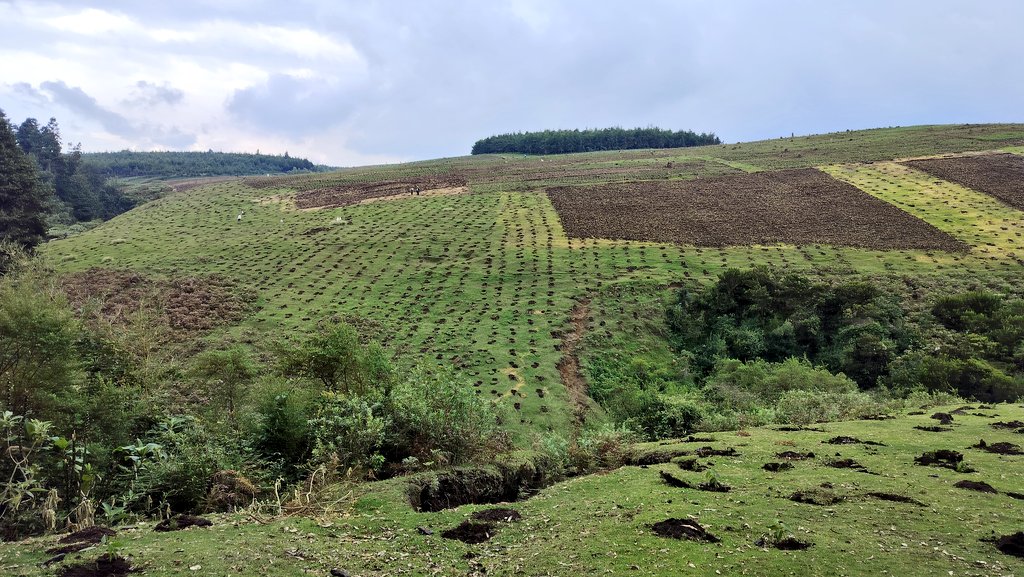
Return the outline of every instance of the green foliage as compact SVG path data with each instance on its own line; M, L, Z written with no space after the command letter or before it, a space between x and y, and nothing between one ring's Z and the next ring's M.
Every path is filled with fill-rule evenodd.
M373 389L387 389L393 376L390 362L382 348L377 343L363 346L355 329L348 324L340 323L335 326L328 328L309 338L297 348L284 348L279 351L282 373L292 376L302 376L319 380L328 390L349 394L361 394Z
M272 155L239 153L170 151L139 152L124 150L119 152L83 153L83 162L104 176L123 178L144 176L170 178L255 175L308 171L316 171L321 169L308 160L284 155Z
M621 150L645 148L675 148L721 144L719 138L713 134L698 134L691 131L674 131L655 128L637 128L628 130L620 128L609 128L605 129L571 130L548 130L540 132L512 133L493 136L477 141L472 148L472 154L518 153L533 154L554 154L608 150Z
M721 361L715 371L708 379L704 393L714 400L718 406L735 411L748 411L760 406L771 406L789 391L803 391L815 393L849 393L857 390L857 384L844 375L834 375L821 366L813 366L808 360L792 357L780 363L771 363L760 359L747 362L731 359Z
M310 457L312 439L310 422L317 407L316 401L308 391L291 383L279 383L265 388L258 393L258 399L250 416L251 421L248 427L248 441L256 452L263 458L280 466L280 475L290 480L297 479L303 466Z
M2 110L0 110L0 241L11 241L25 248L31 249L44 239L45 231L45 192L38 180L35 167L30 159L19 149L10 124Z
M878 400L871 393L859 391L819 391L794 389L783 393L778 399L774 413L780 421L800 426L806 426L814 423L850 420L887 413L888 405Z
M205 379L208 383L211 396L225 406L230 417L234 418L236 406L244 396L250 383L257 376L257 369L246 351L238 345L225 350L211 351L199 355L196 360L195 371L199 377Z
M722 273L715 283L701 288L682 288L667 314L668 326L678 346L690 356L697 372L708 376L722 358L779 362L791 357L805 357L835 373L845 373L863 388L870 388L886 373L889 362L913 342L913 334L906 328L903 311L896 302L869 283L857 281L829 285L816 283L796 274L780 275L764 266L747 270L729 269Z
M313 442L312 461L313 465L327 465L335 469L359 468L370 471L379 471L385 462L381 452L391 423L385 415L381 405L368 398L360 396L347 396L332 392L324 392L314 416L309 422Z
M919 351L904 356L895 363L889 379L890 386L899 390L907 390L919 386L924 386L926 390L955 394L964 398L973 398L985 402L1013 401L1024 396L1024 377L1017 375L1009 375L987 360L975 358L959 358L943 355Z

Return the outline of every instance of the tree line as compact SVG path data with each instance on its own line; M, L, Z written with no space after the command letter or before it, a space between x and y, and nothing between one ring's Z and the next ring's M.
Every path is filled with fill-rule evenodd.
M577 130L547 130L539 132L521 132L496 135L479 140L472 146L472 154L518 153L529 154L555 154L596 151L653 148L674 148L721 144L720 139L713 133L696 133L692 131L675 131L651 127L629 129L615 128Z
M124 150L116 152L87 153L83 155L83 160L105 176L123 178L144 176L158 178L252 175L300 171L316 171L322 169L307 159L291 157L287 152L282 155L273 155L238 153L172 151L138 152Z

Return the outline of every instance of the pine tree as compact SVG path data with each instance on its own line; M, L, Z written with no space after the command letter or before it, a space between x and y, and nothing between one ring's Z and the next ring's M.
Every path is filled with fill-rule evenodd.
M38 182L35 165L19 147L12 127L4 113L0 109L0 240L10 240L30 249L42 241L45 235L45 225L44 221L45 205L44 193Z

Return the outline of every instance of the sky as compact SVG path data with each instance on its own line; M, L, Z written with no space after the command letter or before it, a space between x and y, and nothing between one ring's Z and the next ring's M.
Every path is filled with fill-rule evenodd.
M775 0L363 0L177 0L173 2L105 1L60 2L0 0L0 107L16 125L28 117L58 120L65 144L81 143L83 150L207 150L288 154L339 167L465 155L477 139L500 133L564 128L647 127L714 132L727 143L862 128L924 124L1024 121L1024 3L1017 0Z

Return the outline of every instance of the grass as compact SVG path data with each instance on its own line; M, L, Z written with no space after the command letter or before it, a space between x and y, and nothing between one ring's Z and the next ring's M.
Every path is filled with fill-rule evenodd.
M343 568L355 575L569 575L573 574L700 575L878 575L1006 575L1024 572L1022 560L1001 554L984 539L1020 531L1024 501L952 487L958 480L985 480L1000 491L1024 489L1023 456L1001 456L969 448L980 440L1022 443L1021 435L989 427L994 420L1024 419L1024 407L1005 404L956 416L952 431L937 433L915 430L914 426L936 424L928 415L957 407L932 408L921 415L903 415L891 420L822 424L822 431L781 432L772 428L713 434L714 442L651 444L645 448L690 450L709 444L717 448L735 447L739 456L706 458L718 480L733 489L726 494L668 487L657 475L662 470L693 483L704 482L706 474L682 471L672 463L620 469L561 482L514 506L524 520L500 526L493 540L470 546L441 538L439 534L486 506L470 505L437 513L415 513L405 500L406 479L365 484L346 497L340 515L286 518L261 523L247 515L215 515L213 527L168 534L153 534L151 522L119 528L124 554L153 577L187 574L284 576L307 573L323 575L333 568ZM0 565L8 576L33 576L53 573L39 567L56 536L0 545ZM717 545L671 540L652 535L650 525L669 517L694 518L723 541ZM912 464L916 455L939 448L959 450L977 472L969 474ZM831 506L794 503L787 498L794 492L820 488L826 481L843 500ZM791 534L814 545L806 551L783 552L754 545L762 535ZM795 462L791 471L770 474L760 468L782 450L815 452L816 459ZM825 466L836 454L856 460L876 475ZM866 495L874 491L911 497L927 506L882 501ZM835 435L847 435L886 446L823 444ZM94 549L67 559L93 559L102 551ZM434 531L433 535L419 534L418 526Z
M456 366L479 394L506 406L515 417L509 425L521 444L528 444L536 433L566 430L573 419L557 368L560 339L574 302L613 289L625 291L598 307L592 325L614 327L651 303L628 295L656 295L671 283L708 280L727 268L768 264L796 272L884 275L1003 283L1019 276L1022 213L959 186L938 183L898 164L848 164L857 161L987 149L1024 143L1018 125L886 129L690 149L607 152L540 157L513 155L467 157L253 181L266 187L253 189L241 181L219 182L162 197L80 235L47 244L42 251L59 270L70 272L96 267L121 268L156 275L220 274L257 292L259 309L243 321L209 336L258 343L277 338L294 339L328 317L368 320L402 359L427 359ZM968 242L974 248L966 255L927 251L873 251L821 245L706 248L639 242L568 239L542 187L553 184L613 182L641 178L702 178L737 172L816 165ZM467 173L472 194L411 198L334 209L299 211L279 199L294 191L452 171ZM634 350L659 329L649 323L585 354Z

